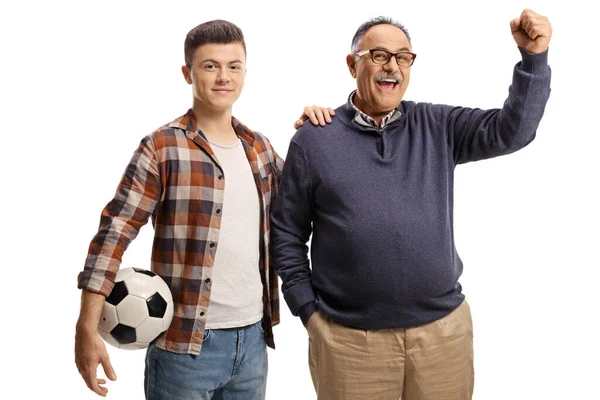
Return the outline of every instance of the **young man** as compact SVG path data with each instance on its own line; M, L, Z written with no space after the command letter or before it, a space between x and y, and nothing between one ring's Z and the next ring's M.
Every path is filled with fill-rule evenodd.
M232 106L242 92L246 71L246 49L242 31L230 22L218 20L201 24L190 31L185 39L185 64L182 68L183 75L193 92L193 106L187 113L145 137L132 157L113 199L102 212L100 227L90 246L84 269L78 279L78 287L83 289L81 309L76 331L75 354L78 369L89 388L101 396L106 396L105 380L95 377L99 362L110 380L116 380L104 343L96 331L105 297L111 292L124 250L151 217L155 230L152 254L152 270L160 275L170 287L174 301L174 317L169 329L148 347L146 358L145 391L146 399L263 399L265 395L267 368L266 345L274 347L272 327L279 322L278 281L269 263L269 219L272 201L276 198L278 181L283 162L265 137L251 130L232 116Z
M273 266L281 277L284 297L294 315L299 315L309 333L309 367L319 399L346 399L463 400L471 399L473 388L473 352L471 315L458 281L463 267L454 245L453 226L453 171L458 164L503 155L519 150L533 140L550 92L550 70L547 64L547 50L552 30L548 19L527 9L511 22L512 33L523 60L515 66L512 87L502 109L484 110L402 101L416 55L411 50L410 38L404 27L388 18L377 18L362 25L354 36L347 64L357 86L344 105L337 109L334 122L324 127L303 126L291 141L272 217ZM312 233L310 269L305 245Z

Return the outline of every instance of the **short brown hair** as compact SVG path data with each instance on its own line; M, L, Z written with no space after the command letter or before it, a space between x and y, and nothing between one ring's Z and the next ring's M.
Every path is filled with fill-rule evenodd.
M188 68L191 68L194 54L197 48L205 44L215 43L220 44L241 43L246 54L246 47L243 34L240 28L236 25L228 21L222 20L213 20L201 24L189 31L186 37L184 45L185 63Z

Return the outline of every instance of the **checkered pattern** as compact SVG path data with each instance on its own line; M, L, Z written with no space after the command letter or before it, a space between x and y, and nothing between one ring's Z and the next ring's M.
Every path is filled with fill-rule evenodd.
M110 293L125 250L151 216L155 231L150 268L165 280L171 289L175 304L174 316L170 328L157 342L158 347L174 352L185 354L200 354L211 289L211 281L215 256L219 243L219 231L223 206L225 178L207 141L197 128L193 113L190 109L186 114L144 138L135 152L122 178L115 195L102 212L99 230L91 242L84 269L78 276L78 287L106 296ZM242 143L253 173L261 204L260 274L263 285L264 315L263 324L268 345L274 347L272 327L279 322L278 281L269 261L269 236L271 203L275 199L283 161L275 152L266 138L246 127L234 118L233 126Z

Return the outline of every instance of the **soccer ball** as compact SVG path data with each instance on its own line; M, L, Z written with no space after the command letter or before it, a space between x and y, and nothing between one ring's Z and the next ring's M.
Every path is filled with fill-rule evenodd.
M105 301L99 323L99 334L106 342L115 347L123 349L143 349L170 326L173 315L173 302L172 295L168 286L160 276L151 271L137 268L125 268L118 271L113 289Z

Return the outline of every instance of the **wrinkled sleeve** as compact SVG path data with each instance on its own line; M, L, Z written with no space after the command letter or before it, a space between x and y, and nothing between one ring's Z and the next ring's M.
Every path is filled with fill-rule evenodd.
M102 212L98 231L92 239L88 252L83 271L78 275L78 288L84 289L107 296L111 292L117 272L120 266L122 257L129 244L137 235L142 226L146 224L153 213L161 194L161 185L159 176L157 159L151 137L149 136L142 140L139 146L133 155L117 188L114 198L106 206Z
M287 154L280 183L278 196L275 202L271 217L271 245L274 269L282 280L282 293L293 315L298 315L301 308L310 303L314 303L316 299L311 283L311 270L309 264L307 243L312 231L312 204L308 161L303 149L292 140Z
M508 96L501 109L484 110L473 108L455 107L450 111L447 123L449 138L449 143L453 148L453 155L455 164L459 164L508 154L516 151L528 145L535 137L538 126L543 115L550 93L550 84L551 72L547 62L547 51L537 54L531 54L523 49L519 49L523 60L515 66Z

